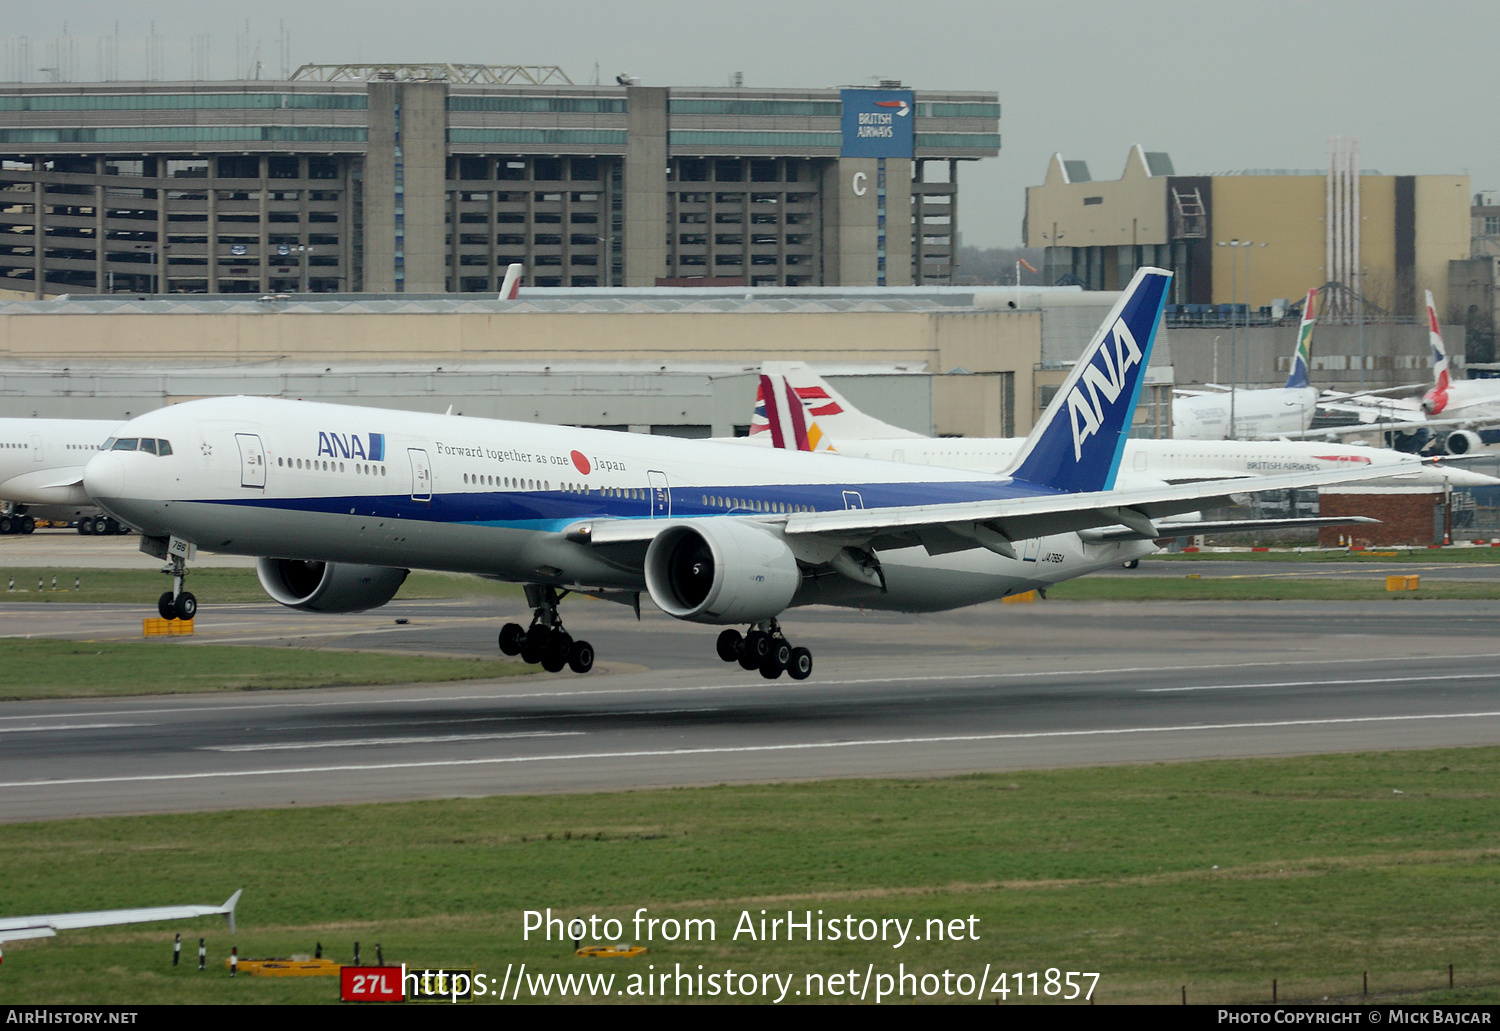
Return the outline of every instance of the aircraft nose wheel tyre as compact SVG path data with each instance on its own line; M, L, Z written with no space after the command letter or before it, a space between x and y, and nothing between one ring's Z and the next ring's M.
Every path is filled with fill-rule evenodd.
M518 623L507 623L502 628L499 634L498 642L499 650L507 656L519 655L523 649L527 632Z
M192 620L195 616L197 605L194 595L185 591L176 598L173 608L178 619L186 621Z
M161 618L168 620L173 620L177 618L174 603L174 599L171 591L166 591L160 597L158 603L158 610Z

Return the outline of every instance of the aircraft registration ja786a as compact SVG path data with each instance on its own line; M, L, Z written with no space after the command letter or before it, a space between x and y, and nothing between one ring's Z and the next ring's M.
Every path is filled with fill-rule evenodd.
M137 417L85 469L85 487L106 510L143 533L142 548L170 561L174 588L158 601L163 615L192 616L197 601L181 588L192 547L259 557L260 580L275 601L309 610L354 612L390 601L411 568L457 571L526 584L532 625L506 624L500 649L551 669L590 669L593 649L566 633L556 611L560 595L577 590L638 604L641 591L676 619L735 627L720 634L719 657L770 676L807 677L813 657L787 641L777 620L789 606L818 603L914 611L942 611L1033 589L1147 554L1158 534L1152 520L1226 502L1225 487L1198 483L1115 489L1120 458L1153 344L1170 272L1142 268L1116 304L1006 475L741 447L734 444L272 399L239 398L192 401ZM1321 472L1267 477L1251 489L1276 489L1349 479L1355 474Z

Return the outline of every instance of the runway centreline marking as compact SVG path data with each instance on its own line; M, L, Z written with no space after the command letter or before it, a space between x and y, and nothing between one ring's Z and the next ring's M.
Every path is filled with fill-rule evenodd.
M1139 693L1170 693L1264 688L1365 685L1392 683L1464 680L1494 680L1494 674L1489 672L1468 674L1432 675L1359 679L1276 682L1249 684L1211 685L1147 688L1137 689Z
M1432 720L1465 719L1500 717L1500 711L1273 721L1257 723L1234 723L1103 729L1076 731L1046 731L780 744L583 753L420 761L253 770L79 778L0 782L0 789L99 784L152 782L409 769L629 758L668 758L677 756L792 751L911 744L943 744L965 742L1191 732L1214 730L1255 729Z
M545 691L505 694L455 695L424 695L416 697L220 705L211 696L201 704L145 709L42 713L19 716L0 716L0 721L93 716L140 716L182 712L211 713L244 710L347 707L361 705L431 704L435 702L523 700L536 698L597 697L616 695L706 692L754 688L809 692L809 683L761 680L680 687L635 687L614 689ZM1284 659L1255 662L1076 670L1043 670L1009 673L941 674L812 681L818 687L853 686L889 683L930 683L986 679L999 680L1149 673L1167 673L1227 669L1246 669L1281 666L1348 665L1376 662L1387 663L1410 661L1443 662L1477 659L1500 658L1500 652L1457 655L1328 659ZM385 685L389 689L401 685Z
M448 743L507 739L566 736L584 736L587 732L579 731L569 732L533 731L527 732L493 733L487 734L419 736L394 738L372 738L306 742L275 742L240 745L200 746L199 751L237 752L299 750L340 747L360 747L380 745L398 745L436 743Z

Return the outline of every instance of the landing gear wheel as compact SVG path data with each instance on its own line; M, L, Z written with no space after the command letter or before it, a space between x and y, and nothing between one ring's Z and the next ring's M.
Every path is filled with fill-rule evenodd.
M769 635L759 630L752 630L745 636L744 644L738 659L742 667L747 670L757 669L770 651L771 643Z
M93 527L92 520L88 519L79 519L76 525L77 532L81 535L92 535L92 531Z
M1129 570L1137 569L1139 565L1139 559L1133 559L1121 563L1122 568Z
M108 531L108 522L105 516L98 516L93 521L92 532L96 535L106 535Z
M0 535L7 535L13 533L13 520L9 517L0 517Z
M192 620L196 614L197 604L194 595L188 592L183 592L175 599L174 610L178 619L186 621Z
M500 651L507 656L519 655L523 649L526 637L526 631L517 623L507 623L501 629L498 639L498 646Z
M546 652L553 631L548 627L539 624L533 626L527 631L524 644L520 654L523 661L529 664L535 664L541 662Z
M168 620L172 620L176 619L176 614L174 606L174 599L172 593L169 591L163 593L160 597L158 603L158 608L161 618Z
M24 534L32 534L35 529L35 518L27 514L27 516L22 517L20 532Z
M566 631L556 630L551 635L540 663L545 671L554 673L559 672L566 667L573 642L571 637Z
M744 646L743 638L739 631L731 628L722 631L717 640L716 646L718 657L726 663L737 661Z
M579 674L587 673L591 670L594 660L594 651L591 645L585 641L574 641L568 652L567 664L572 671Z
M772 653L762 660L759 670L762 677L769 680L773 680L780 677L785 668L781 663L777 662L774 653Z
M105 531L107 535L118 535L122 530L121 525L113 519L107 517L105 521Z
M805 680L811 673L813 664L811 652L804 646L791 649L787 672L793 680Z
M778 667L784 670L790 665L792 648L784 638L774 638L770 643L768 659L774 661Z

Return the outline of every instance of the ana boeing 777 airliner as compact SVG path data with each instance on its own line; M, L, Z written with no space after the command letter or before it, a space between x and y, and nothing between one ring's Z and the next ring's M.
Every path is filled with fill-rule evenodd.
M777 620L789 606L816 603L937 612L1033 589L1147 554L1158 532L1152 520L1224 502L1222 486L1194 484L1115 489L1125 435L1138 400L1171 273L1141 269L1041 418L1007 476L858 459L833 462L820 455L605 431L258 398L191 401L133 419L84 471L87 490L108 511L143 533L142 548L170 561L174 588L158 600L163 616L192 617L197 603L182 585L192 547L259 557L260 580L275 601L313 611L356 611L389 602L411 568L459 571L526 585L532 626L505 625L500 650L551 669L589 670L593 649L563 630L557 601L571 591L638 603L641 591L678 620L729 626L719 637L719 656L770 677L809 675L813 656L787 641ZM1349 476L1325 472L1266 477L1253 490L1342 481Z

